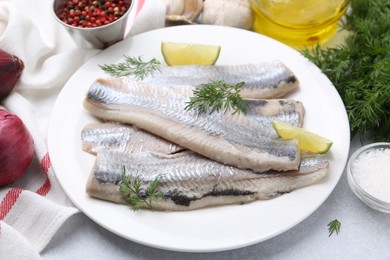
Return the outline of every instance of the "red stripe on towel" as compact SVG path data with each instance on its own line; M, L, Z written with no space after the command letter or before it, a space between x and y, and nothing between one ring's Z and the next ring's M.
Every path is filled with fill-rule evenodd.
M142 8L144 4L144 0L139 0L138 3L136 11L135 16L139 16L138 15Z
M20 188L14 188L9 191L8 192L3 199L0 204L0 220L3 220L8 213L11 209L22 192L24 190Z
M46 153L44 157L42 159L40 165L41 163L41 167L45 174L47 174L49 169L51 165L50 158L48 153Z
M7 192L7 193L3 199L0 204L0 220L3 220L9 212L17 200L20 195L23 191L23 189L21 188L14 188ZM50 191L51 185L50 180L48 176L48 172L51 165L50 160L48 153L46 153L46 154L42 159L40 163L42 169L46 176L46 178L45 183L35 192L38 194L44 196Z
M51 185L49 178L47 176L45 183L35 192L38 194L42 196L48 195L46 194L50 191Z
M50 160L49 154L47 152L44 157L42 159L40 163L42 169L46 176L46 180L44 184L36 191L36 193L42 196L45 196L50 191L51 185L50 178L49 180L48 173L49 169L51 165Z

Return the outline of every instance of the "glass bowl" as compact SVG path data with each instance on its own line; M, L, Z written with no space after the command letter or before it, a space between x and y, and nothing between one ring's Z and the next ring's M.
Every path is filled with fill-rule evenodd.
M362 147L352 154L347 165L347 177L349 185L358 198L368 206L376 210L386 213L390 213L390 168L385 166L390 164L390 143L383 142L366 145Z

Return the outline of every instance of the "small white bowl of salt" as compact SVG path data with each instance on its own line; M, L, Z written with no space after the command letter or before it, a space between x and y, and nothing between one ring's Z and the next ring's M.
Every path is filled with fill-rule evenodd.
M347 167L347 175L349 184L352 190L365 204L374 209L386 213L390 213L390 143L383 142L379 143L375 143L364 146L353 153L348 162Z

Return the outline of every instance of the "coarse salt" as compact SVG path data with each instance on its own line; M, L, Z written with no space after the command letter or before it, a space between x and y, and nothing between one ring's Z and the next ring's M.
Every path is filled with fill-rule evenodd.
M390 149L384 148L379 148L371 150L361 153L352 164L352 169L353 175L355 179L361 188L371 195L380 200L390 203Z

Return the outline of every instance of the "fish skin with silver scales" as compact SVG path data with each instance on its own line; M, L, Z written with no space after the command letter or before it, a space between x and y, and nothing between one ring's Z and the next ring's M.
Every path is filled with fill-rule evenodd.
M246 168L258 172L266 171L271 169L278 170L286 170L297 169L300 162L299 146L297 140L282 140L278 138L271 125L272 120L280 118L285 122L300 126L302 125L304 110L302 102L287 99L255 100L246 100L248 107L246 114L235 114L219 112L208 115L197 115L195 111L185 111L185 106L192 94L192 88L187 86L171 86L167 87L142 83L128 78L97 79L90 87L83 106L93 115L104 120L109 120L132 124L167 140L194 151L213 160L240 168Z
M131 153L146 151L152 151L166 154L175 153L185 149L182 147L151 134L131 125L122 124L117 122L106 122L104 123L90 123L84 126L81 133L82 147L83 151L96 155L100 150L113 150L122 152Z
M281 98L294 91L299 88L299 81L292 71L281 61L276 60L266 62L251 64L227 65L210 65L212 66L198 65L165 66L156 71L151 75L145 77L142 82L167 86L178 85L198 86L211 81L221 80L229 84L236 84L240 82L244 82L240 92L241 97L251 99L258 99Z
M117 203L126 204L119 190L119 185L121 178L123 165L127 174L138 177L141 182L141 190L145 190L157 176L162 176L156 191L164 193L162 198L156 198L151 205L154 210L184 211L213 206L246 203L257 200L264 200L271 199L292 191L312 184L319 181L327 174L329 163L324 155L318 155L302 159L299 170L294 170L282 172L276 171L270 171L259 174L249 170L240 169L213 161L187 150L174 154L161 154L150 152L143 152L130 154L114 151L105 150L98 153L97 158L90 175L87 185L87 193L92 196ZM145 203L143 207L149 207Z

